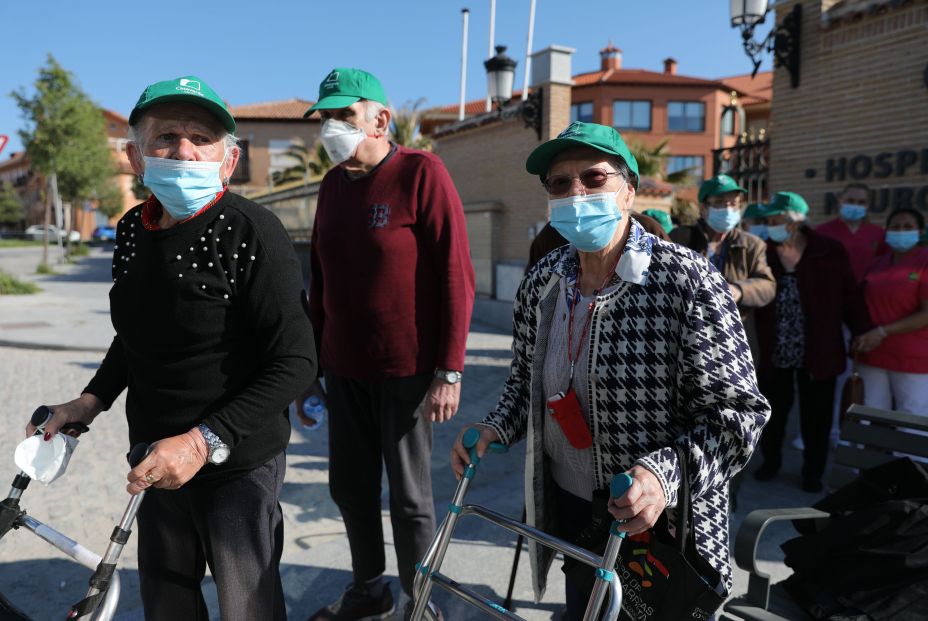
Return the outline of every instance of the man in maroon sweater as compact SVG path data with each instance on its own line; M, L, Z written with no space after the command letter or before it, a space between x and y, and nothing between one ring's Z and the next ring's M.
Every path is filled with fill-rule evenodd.
M462 204L446 169L436 155L395 145L388 137L391 116L382 86L372 74L355 69L334 69L320 85L319 101L306 114L318 111L322 117L321 141L335 165L321 183L312 237L309 312L321 351L330 420L330 492L344 519L352 556L353 582L337 601L310 616L311 621L387 618L394 611L393 595L384 580L385 558L381 518L381 472L385 463L390 489L390 510L401 585L410 595L416 566L434 535L435 522L430 470L432 439L431 423L448 421L458 408L466 342L475 288Z

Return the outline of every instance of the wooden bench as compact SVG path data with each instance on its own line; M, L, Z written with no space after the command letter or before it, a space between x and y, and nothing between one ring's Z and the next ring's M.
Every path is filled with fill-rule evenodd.
M928 458L928 423L928 417L855 405L849 409L842 423L839 443L833 454L833 465L827 479L829 487L838 488L854 480L858 472L907 455ZM780 585L770 585L770 577L757 566L757 550L759 541L768 525L778 521L807 519L819 520L819 528L829 519L829 514L809 507L756 510L747 515L736 536L734 550L735 561L738 567L749 572L748 593L726 602L720 621L804 621L812 618L796 604Z

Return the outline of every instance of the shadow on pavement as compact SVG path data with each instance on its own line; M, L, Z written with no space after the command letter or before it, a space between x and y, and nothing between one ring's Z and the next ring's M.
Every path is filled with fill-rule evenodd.
M112 282L112 257L107 255L92 255L78 258L76 263L71 267L67 273L58 273L40 278L40 282L66 282L70 283L89 282Z
M31 560L0 564L0 590L10 598L12 604L37 621L46 619L65 618L71 606L82 599L86 593L92 570L70 560L52 558ZM117 609L116 620L127 619L131 617L120 614L120 610L139 609L141 604L138 598L138 575L135 570L119 569L121 588L120 604ZM4 546L15 546L15 541L6 541L18 533L11 533L4 540ZM2 611L0 611L0 619L4 619Z

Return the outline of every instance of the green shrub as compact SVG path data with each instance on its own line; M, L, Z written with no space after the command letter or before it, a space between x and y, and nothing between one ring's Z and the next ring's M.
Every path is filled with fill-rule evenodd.
M38 293L41 289L33 283L21 281L9 273L0 270L0 295L19 295Z
M53 267L45 263L39 263L36 269L36 273L42 275L46 275L55 274Z

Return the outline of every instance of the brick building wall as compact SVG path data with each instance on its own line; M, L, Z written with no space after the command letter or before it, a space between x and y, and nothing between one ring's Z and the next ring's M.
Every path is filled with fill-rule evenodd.
M900 5L885 2L879 12L864 13L826 25L822 18L822 0L800 0L803 11L800 58L800 85L791 89L789 74L783 67L775 70L771 123L775 129L771 137L770 190L790 190L804 195L811 208L810 219L815 223L834 216L834 196L848 181L863 181L873 189L872 221L881 222L890 208L906 205L928 211L928 37L928 0L911 0ZM778 23L798 1L777 2ZM835 3L826 0L825 10Z

